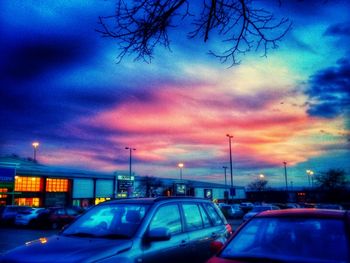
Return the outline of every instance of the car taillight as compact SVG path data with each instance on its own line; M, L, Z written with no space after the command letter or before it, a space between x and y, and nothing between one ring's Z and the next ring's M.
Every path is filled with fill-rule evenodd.
M232 228L230 224L226 224L225 226L228 233L231 234L232 234Z

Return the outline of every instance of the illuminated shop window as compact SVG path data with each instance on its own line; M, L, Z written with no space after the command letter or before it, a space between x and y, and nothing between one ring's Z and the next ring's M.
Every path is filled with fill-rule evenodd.
M59 179L47 178L46 181L46 191L49 192L68 192L68 179Z
M6 188L0 188L0 198L7 198L7 195L3 193L9 192L8 191L8 189Z
M23 206L39 207L40 201L40 199L38 198L16 198L15 201L16 205Z
M14 191L27 192L39 192L41 189L41 178L37 177L27 177L15 176L15 187Z

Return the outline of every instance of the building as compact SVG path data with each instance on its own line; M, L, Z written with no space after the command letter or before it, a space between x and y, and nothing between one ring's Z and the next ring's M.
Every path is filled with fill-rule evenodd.
M119 171L112 173L101 173L52 167L40 164L30 159L23 159L16 156L0 157L0 205L13 204L45 207L52 206L72 206L88 207L103 201L115 198L136 197L167 195L185 195L222 200L240 200L245 199L245 191L243 187L234 187L235 196L228 196L228 189L224 185L187 180L164 179L152 177L134 176L130 177L128 171Z

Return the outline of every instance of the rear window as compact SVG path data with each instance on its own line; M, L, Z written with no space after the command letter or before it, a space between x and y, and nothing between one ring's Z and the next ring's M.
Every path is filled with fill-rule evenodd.
M204 206L213 225L221 225L223 224L223 220L222 219L213 205L208 203L209 204L204 204Z

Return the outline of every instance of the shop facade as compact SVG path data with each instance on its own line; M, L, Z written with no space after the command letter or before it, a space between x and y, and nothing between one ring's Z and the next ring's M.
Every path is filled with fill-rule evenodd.
M179 196L184 195L211 199L214 200L227 200L227 189L224 185L186 180L182 180L150 178L162 182L156 187L149 187L145 181L145 177L134 176L130 176L123 171L111 173L97 173L84 171L68 170L64 170L43 165L36 163L31 160L25 160L18 158L5 157L0 159L0 205L25 205L37 207L68 206L76 206L86 208L104 201L116 198L137 197L146 197L164 195L170 196L175 195ZM235 196L231 196L232 199L245 199L245 192L243 187L237 187L235 190Z

